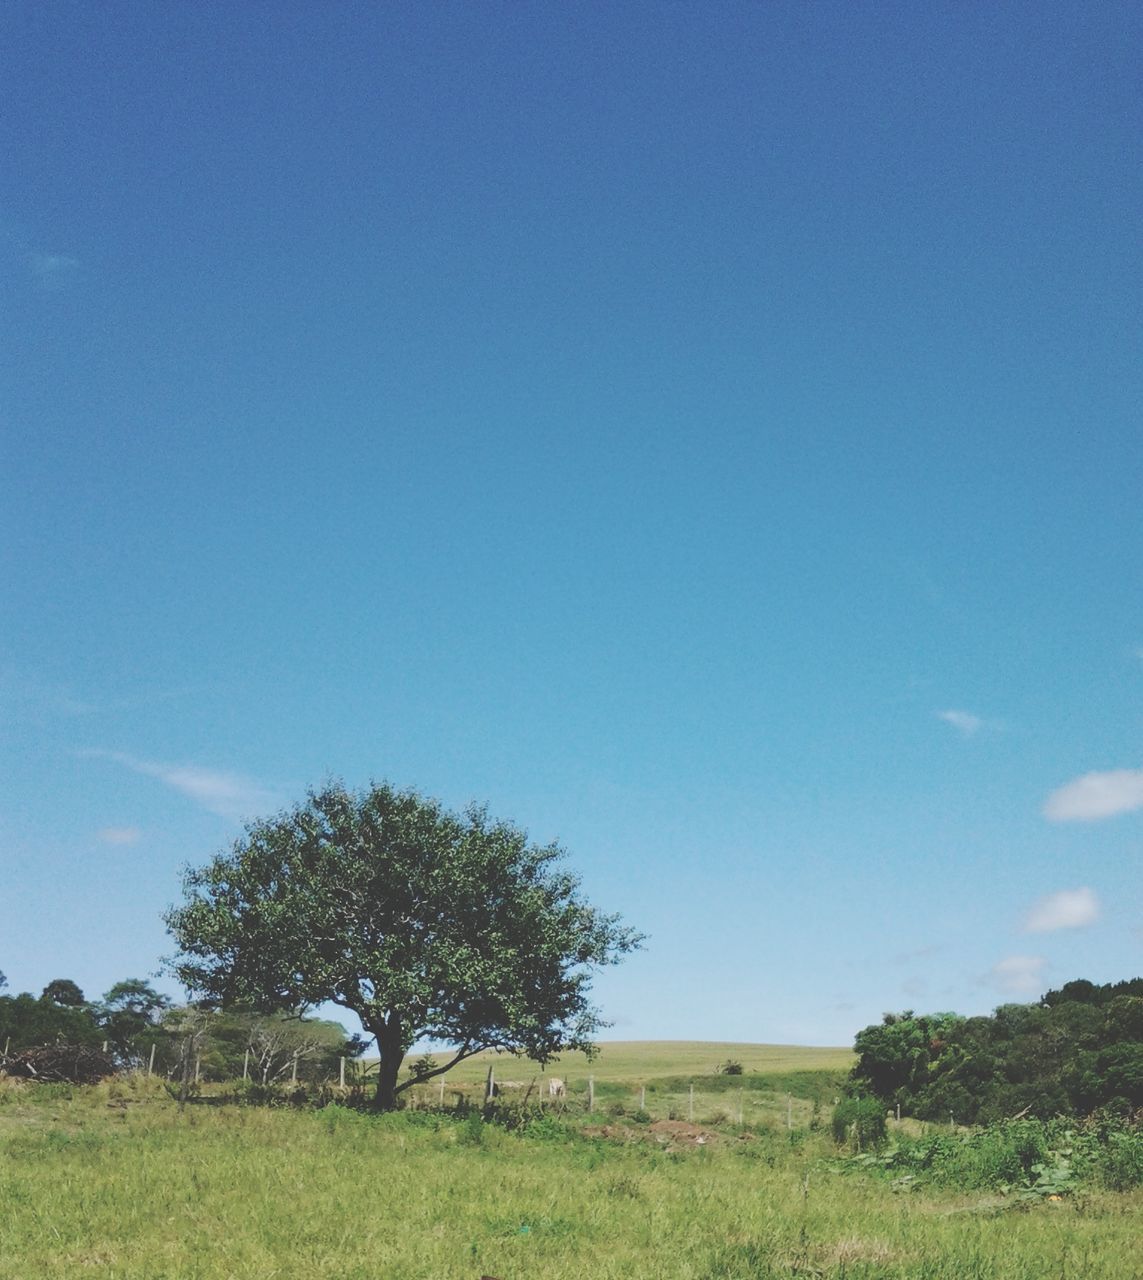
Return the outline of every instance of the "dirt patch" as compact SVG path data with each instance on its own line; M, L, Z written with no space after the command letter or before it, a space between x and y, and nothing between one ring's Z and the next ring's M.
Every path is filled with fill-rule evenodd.
M585 1136L593 1138L600 1138L611 1141L625 1143L635 1142L644 1138L645 1134L639 1130L629 1126L613 1124L605 1124L600 1126L592 1126L586 1127L581 1131Z
M672 1144L701 1146L716 1142L719 1135L687 1121L675 1120L657 1120L648 1127L655 1140L663 1144Z
M735 1135L719 1133L687 1121L675 1120L658 1120L646 1125L634 1125L619 1123L611 1123L587 1127L582 1130L585 1136L627 1144L639 1142L653 1142L667 1149L699 1147L733 1141L752 1142L755 1135L745 1132Z

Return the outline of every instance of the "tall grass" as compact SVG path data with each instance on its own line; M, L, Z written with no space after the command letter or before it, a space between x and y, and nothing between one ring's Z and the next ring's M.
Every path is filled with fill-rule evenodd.
M616 1142L588 1136L550 1114L515 1133L483 1122L477 1112L461 1118L426 1111L374 1117L334 1106L318 1111L192 1104L181 1110L161 1089L142 1082L79 1090L8 1089L0 1120L0 1279L95 1275L121 1280L323 1277L472 1280L485 1273L511 1280L656 1277L703 1280L799 1276L854 1280L1018 1280L1064 1277L1134 1280L1143 1270L1138 1240L1143 1198L1107 1193L1010 1208L958 1187L896 1195L888 1182L833 1174L829 1135L768 1129L743 1139L733 1125L705 1146L686 1145L642 1125L643 1140Z

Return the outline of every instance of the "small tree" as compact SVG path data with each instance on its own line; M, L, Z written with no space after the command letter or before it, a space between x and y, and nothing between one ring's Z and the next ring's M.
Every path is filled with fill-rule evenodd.
M640 935L581 900L576 878L559 867L562 851L557 845L536 846L514 824L492 821L481 807L456 815L412 791L400 792L383 783L356 795L333 783L287 814L252 824L231 851L185 877L185 902L165 916L180 949L171 966L182 982L211 999L293 1012L328 1000L353 1012L376 1041L380 1058L376 1106L391 1109L402 1091L481 1051L494 1048L526 1053L542 1064L567 1049L593 1050L592 1035L604 1024L588 1000L591 972L640 945ZM400 1065L412 1044L424 1038L447 1043L456 1051L443 1065L399 1083Z
M236 1078L245 1068L253 1079L264 1085L282 1081L297 1073L299 1079L317 1080L337 1070L338 1057L355 1057L365 1045L358 1037L348 1037L343 1027L335 1022L233 1007L213 1014L207 1025L207 1042L202 1051L203 1069L214 1078Z
M160 1042L164 1034L160 1026L163 1014L171 1005L169 998L157 992L145 980L127 979L115 984L104 996L99 1011L99 1021L107 1039L113 1047L120 1062L138 1066L147 1059L151 1046Z

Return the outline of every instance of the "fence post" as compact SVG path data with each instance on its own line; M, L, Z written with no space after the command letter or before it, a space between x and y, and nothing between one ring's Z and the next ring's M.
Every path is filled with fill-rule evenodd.
M195 1083L199 1083L201 1076L201 1057L196 1055L195 1064L195 1075L194 1077Z
M102 1050L103 1054L107 1054L108 1045L108 1041L104 1040L102 1044Z
M487 1077L486 1098L486 1102L490 1102L493 1100L495 1087L494 1072L494 1067L490 1064L488 1070Z
M249 1052L249 1048L247 1048L244 1053L243 1078L245 1082L248 1078Z
M641 1085L640 1092L640 1110L644 1111L646 1110L645 1103L645 1094L646 1092L645 1085Z
M445 1083L443 1074L440 1078L439 1091L439 1104L442 1110L444 1106L444 1101Z
M153 1073L153 1071L156 1049L156 1043L153 1042L151 1046L149 1062L147 1073L149 1078Z
M296 1085L297 1079L298 1057L296 1052L293 1057L292 1064L291 1083Z
M343 1056L339 1058L339 1087L343 1089L345 1088L345 1058Z
M594 1076L589 1074L588 1083L588 1109L590 1113L594 1108Z

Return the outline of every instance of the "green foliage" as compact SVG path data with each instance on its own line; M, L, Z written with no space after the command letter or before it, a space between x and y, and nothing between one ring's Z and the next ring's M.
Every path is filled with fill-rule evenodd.
M41 994L41 999L52 1004L70 1008L82 1008L86 1003L84 994L76 983L68 979L55 979L47 984Z
M883 1023L863 1029L856 1038L857 1063L852 1072L853 1085L920 1119L990 1124L1018 1114L1046 1118L1059 1114L1084 1115L1115 1100L1122 1109L1143 1107L1143 979L1100 987L1085 981L1071 982L1034 1005L1005 1004L990 1017L959 1018L954 1015L886 1014Z
M98 1047L104 1037L91 1008L83 1003L76 1005L59 1003L49 998L37 998L26 992L17 995L0 997L0 1050L7 1041L12 1052L43 1045L59 1043Z
M416 1083L430 1078L438 1073L439 1063L427 1052L408 1065L407 1070Z
M389 1108L416 1080L397 1081L402 1058L416 1040L429 1039L457 1046L454 1062L488 1048L518 1049L543 1064L564 1049L588 1048L602 1022L587 998L592 968L613 962L640 943L639 935L581 900L576 879L558 866L563 852L556 845L536 846L513 824L492 821L480 807L455 816L430 799L381 784L356 795L332 784L290 812L252 825L230 852L186 876L184 905L171 911L166 920L181 949L173 970L185 985L216 1001L291 1011L329 1001L354 1012L378 1042L378 1103Z
M338 1073L338 1058L356 1056L364 1046L359 1039L347 1036L343 1027L335 1022L280 1013L264 1013L250 1009L203 1010L203 1042L198 1052L204 1074L211 1080L228 1080L240 1077L245 1069L251 1078L266 1087L295 1080L304 1083L316 1083Z
M161 1018L171 1003L168 997L159 993L146 981L139 979L127 979L113 985L104 996L97 1015L104 1034L120 1063L134 1067L142 1066L149 1061L151 1046L162 1042Z
M852 1142L860 1152L876 1148L883 1144L888 1134L884 1107L878 1099L870 1097L850 1097L841 1100L834 1109L831 1122L831 1132L836 1143Z
M898 1134L892 1145L875 1155L861 1155L846 1163L851 1167L890 1176L899 1190L926 1185L960 1191L997 1191L1027 1199L1065 1196L1087 1185L1123 1192L1143 1185L1143 1131L1128 1124L1102 1119L1078 1123L1060 1119L1045 1121L1034 1119L1009 1120L968 1132L946 1132L914 1139Z
M716 1069L718 1073L727 1076L743 1076L743 1067L740 1061L732 1059L727 1059Z
M485 1138L485 1125L483 1117L479 1111L473 1111L465 1119L460 1126L458 1133L458 1142L465 1146L480 1146L484 1144Z

